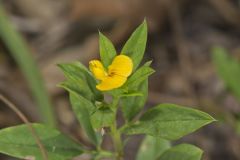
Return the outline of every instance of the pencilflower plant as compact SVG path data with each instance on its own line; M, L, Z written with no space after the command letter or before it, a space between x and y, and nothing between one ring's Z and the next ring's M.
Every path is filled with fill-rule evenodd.
M151 61L142 64L141 62L144 55L147 38L147 25L145 20L133 33L128 40L118 55L110 40L101 33L99 35L100 60L91 60L88 68L79 62L58 64L67 79L59 85L68 91L73 110L92 146L91 148L73 140L56 129L51 128L43 124L31 124L33 130L35 134L29 132L27 125L23 125L7 128L0 131L0 152L19 158L42 160L69 160L82 154L89 154L94 160L106 158L118 160L124 159L124 148L131 136L139 134L146 135L139 149L136 158L138 160L200 160L202 155L202 150L195 146L188 144L180 144L172 146L170 141L176 140L216 120L206 113L194 109L172 104L161 104L154 106L140 114L146 102L148 93L148 77L155 72L150 66ZM104 149L102 143L107 134L112 138L113 150L108 150ZM117 124L117 115L121 110L124 120L123 124Z

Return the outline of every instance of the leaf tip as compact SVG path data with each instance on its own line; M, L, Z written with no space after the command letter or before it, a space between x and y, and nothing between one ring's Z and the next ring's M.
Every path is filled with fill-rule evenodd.
M147 26L147 19L148 18L144 17L143 24L146 24Z
M61 88L65 88L65 83L63 82L59 82L61 83L56 84L56 86Z
M103 35L101 31L98 29L98 33L100 37L101 36Z
M59 63L56 64L57 67L62 68L63 66L63 64Z
M217 122L218 120L212 117L211 118L211 122Z
M144 27L145 28L147 29L147 22L146 17L145 17L142 24Z

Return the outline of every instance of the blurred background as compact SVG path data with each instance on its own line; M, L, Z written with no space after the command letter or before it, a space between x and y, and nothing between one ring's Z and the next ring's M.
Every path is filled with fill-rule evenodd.
M149 30L149 34L145 60L153 60L152 66L157 72L151 76L149 85L150 89L147 106L151 107L159 103L175 103L199 109L209 113L220 121L210 125L182 139L178 142L188 142L196 145L204 150L204 160L240 160L240 133L238 128L240 120L240 98L227 87L225 79L217 74L218 63L214 63L212 50L216 45L226 49L226 54L231 55L233 63L237 63L240 58L240 0L123 0L2 0L0 4L0 93L10 100L32 121L41 121L41 113L45 113L52 122L51 113L55 114L58 126L63 132L71 135L85 144L89 144L82 132L72 112L68 99L68 95L63 89L56 87L58 83L64 80L63 73L57 68L56 64L65 62L80 61L87 65L90 60L99 56L98 41L98 29L111 39L119 51L133 30L146 18ZM20 119L0 101L0 127L2 128L22 123ZM142 139L141 135L128 142L126 150L126 160L133 160L138 147ZM240 81L237 81L238 71L229 75L238 82L240 91ZM15 160L1 154L0 160ZM104 145L108 146L107 140Z

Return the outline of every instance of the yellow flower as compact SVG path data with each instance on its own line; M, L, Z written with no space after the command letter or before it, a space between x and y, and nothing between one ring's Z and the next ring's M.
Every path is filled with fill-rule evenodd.
M131 59L127 56L123 55L117 55L113 60L111 65L109 66L107 72L104 68L102 64L99 60L93 60L89 62L89 67L91 72L92 72L96 79L100 80L100 83L95 87L99 90L104 91L110 90L121 87L126 81L128 76L132 73L133 67L133 63Z

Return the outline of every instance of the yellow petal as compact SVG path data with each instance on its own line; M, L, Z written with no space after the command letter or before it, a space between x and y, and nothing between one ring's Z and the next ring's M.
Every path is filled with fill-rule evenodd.
M93 60L89 62L89 67L91 72L92 72L96 79L101 80L105 79L107 75L107 73L106 73L102 64L99 60Z
M112 63L108 68L108 73L110 76L113 75L118 75L123 77L127 77L132 73L133 67L133 63L131 59L127 56L123 55L120 55L115 57Z
M121 87L125 82L126 82L127 78L122 76L116 75L111 75L113 76L109 76L102 80L101 83L96 86L97 89L103 91L111 90L117 88Z

